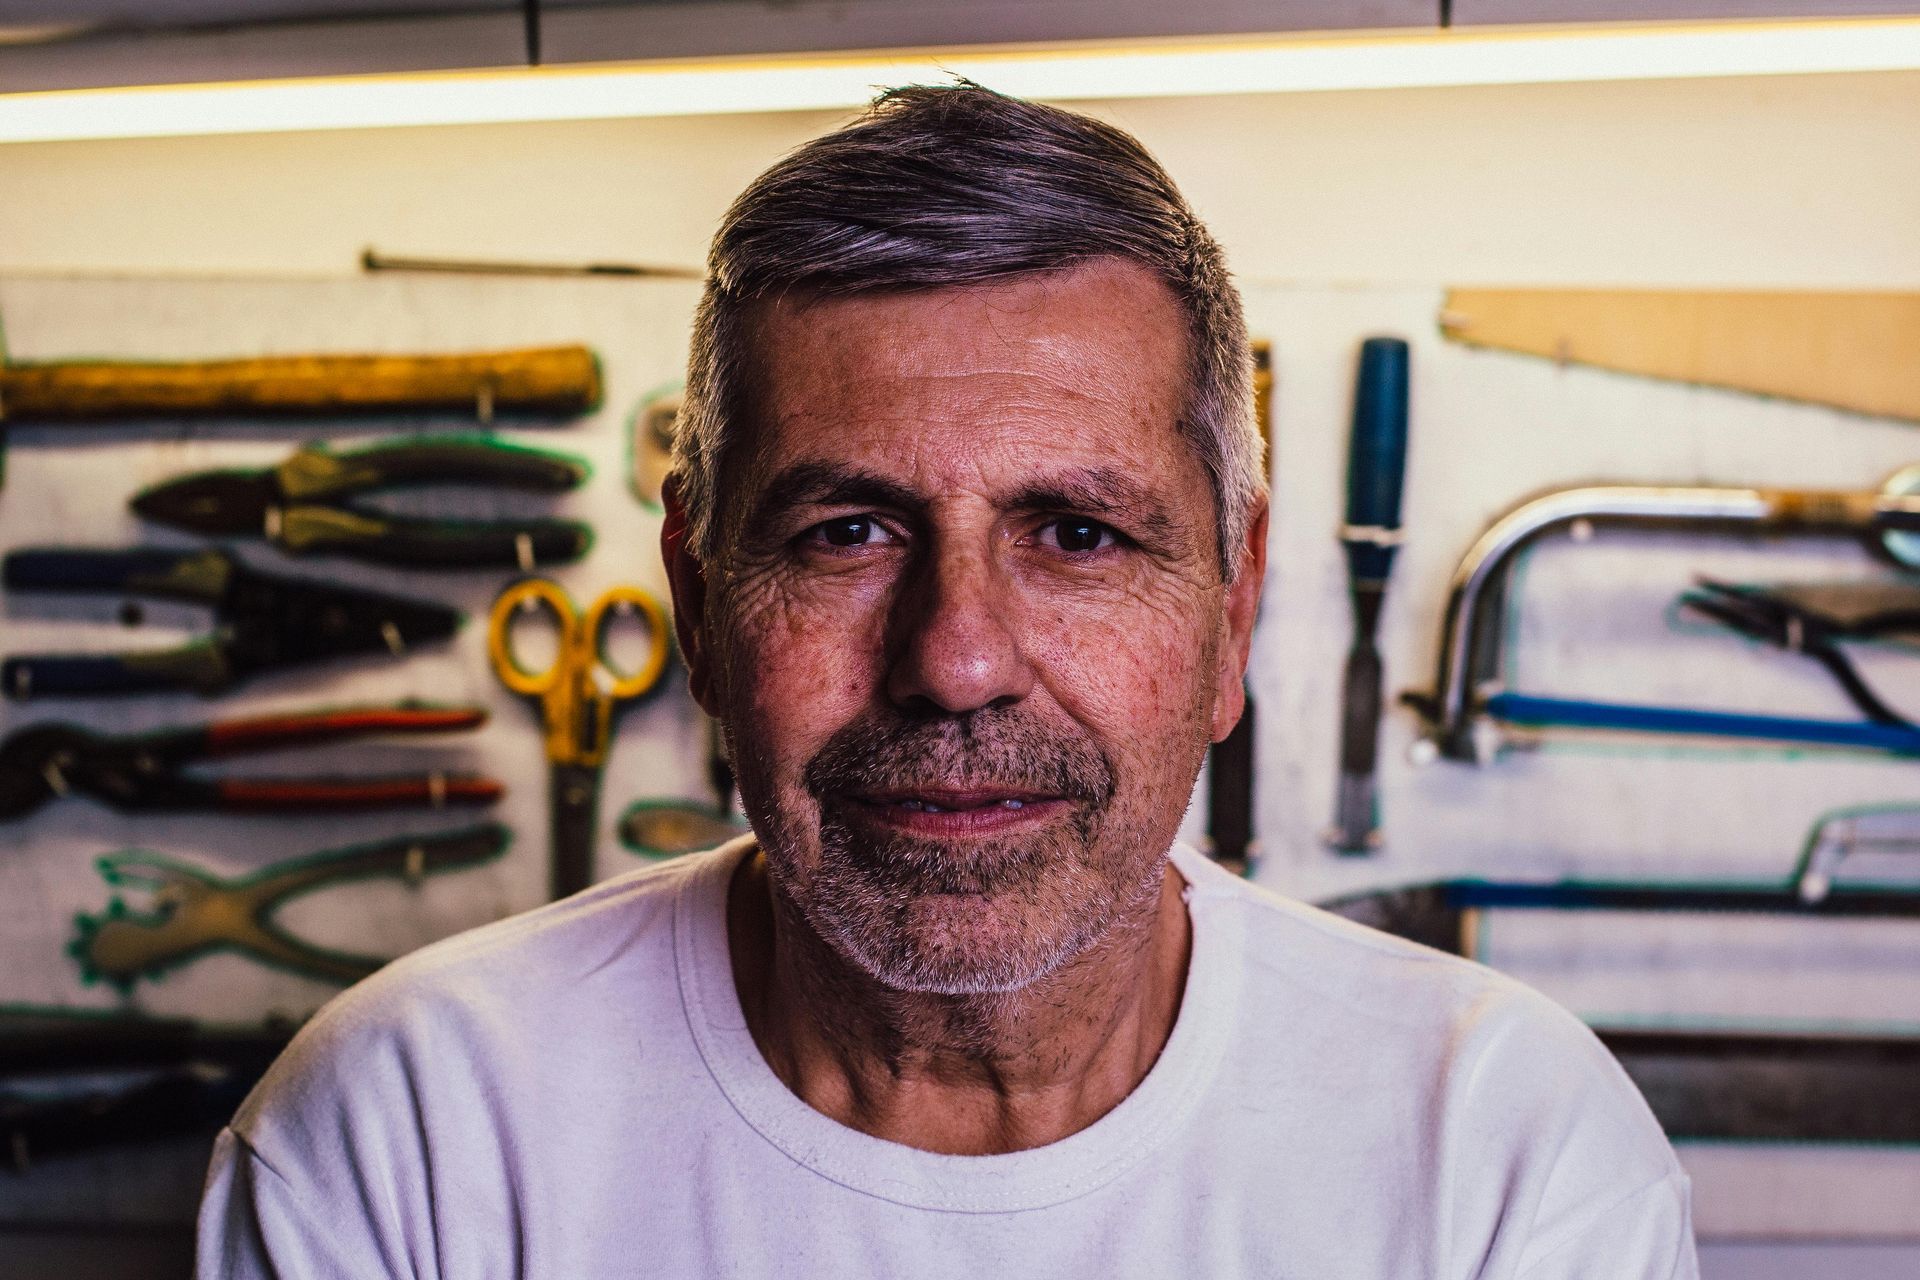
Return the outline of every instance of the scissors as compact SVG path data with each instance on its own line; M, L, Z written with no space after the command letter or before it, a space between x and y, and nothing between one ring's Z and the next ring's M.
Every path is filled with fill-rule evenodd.
M489 659L498 677L511 692L539 699L544 723L545 748L551 771L551 894L556 900L588 887L593 882L595 825L600 776L606 759L616 702L638 698L657 685L667 663L669 630L665 610L653 596L636 586L615 586L598 597L583 615L560 584L545 578L526 578L508 587L492 605L488 634ZM559 649L550 667L531 672L515 658L511 635L514 622L524 614L545 611L558 624ZM644 620L650 648L646 657L633 673L620 672L607 658L604 633L613 618Z

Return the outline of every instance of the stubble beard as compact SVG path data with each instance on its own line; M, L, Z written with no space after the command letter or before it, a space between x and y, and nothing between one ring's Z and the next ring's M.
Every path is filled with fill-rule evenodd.
M867 715L838 731L808 763L802 779L818 810L817 859L793 858L809 841L785 813L774 820L764 843L773 874L814 931L861 971L896 992L985 997L1016 992L1055 972L1126 920L1147 911L1164 875L1159 859L1134 852L1125 832L1115 832L1115 771L1110 761L1088 739L1043 725L1018 708L988 708L958 716L913 721L890 715ZM862 816L853 795L934 785L955 788L1001 788L1060 796L1072 804L1071 814L1018 834L935 840L886 829Z

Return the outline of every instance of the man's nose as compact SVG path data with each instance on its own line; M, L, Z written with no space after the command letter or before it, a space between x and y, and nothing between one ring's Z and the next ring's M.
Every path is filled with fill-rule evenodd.
M984 550L953 548L914 568L895 602L886 693L895 706L923 713L957 714L1023 699L1032 689L1033 673L1018 628L1019 607L1010 583Z

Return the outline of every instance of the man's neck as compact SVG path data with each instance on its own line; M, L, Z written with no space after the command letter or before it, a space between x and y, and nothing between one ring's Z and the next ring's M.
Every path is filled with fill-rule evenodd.
M734 975L748 1027L764 1058L789 1089L817 1110L851 1128L917 1148L951 1154L987 1154L1040 1147L1085 1128L1117 1105L1143 1080L1168 1039L1178 1013L1187 968L1190 933L1180 876L1167 866L1156 911L1130 931L1109 935L1054 973L1017 992L976 997L902 993L880 985L833 950L773 891L757 851L738 868L729 894L728 931Z

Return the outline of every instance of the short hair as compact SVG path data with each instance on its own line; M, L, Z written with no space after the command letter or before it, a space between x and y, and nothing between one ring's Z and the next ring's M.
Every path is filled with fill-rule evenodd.
M1233 578L1246 528L1266 491L1262 438L1252 417L1252 365L1241 303L1219 247L1157 161L1124 130L1077 113L1002 95L969 82L888 89L854 123L796 148L757 178L730 206L712 242L704 295L696 315L685 395L677 426L673 466L694 552L710 562L717 552L721 476L746 406L748 313L755 302L793 291L824 295L931 289L1062 270L1103 258L1141 264L1171 288L1187 321L1188 378L1177 429L1202 462L1215 499L1216 535L1223 578Z

